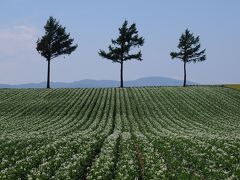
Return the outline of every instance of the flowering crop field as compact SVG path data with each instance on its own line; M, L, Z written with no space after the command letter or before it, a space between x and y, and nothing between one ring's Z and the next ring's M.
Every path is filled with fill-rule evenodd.
M158 87L136 88L68 89L0 89L0 179L87 179L100 179L104 180L113 179L240 179L240 91L222 87L203 87Z

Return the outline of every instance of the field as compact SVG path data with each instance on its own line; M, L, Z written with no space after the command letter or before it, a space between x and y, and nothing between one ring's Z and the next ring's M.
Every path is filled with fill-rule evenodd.
M240 84L226 84L228 85L224 85L224 87L230 88L238 90L240 90Z
M103 179L216 179L240 179L240 91L222 87L150 87L148 88L134 88L76 89L4 89L0 90L0 179Z

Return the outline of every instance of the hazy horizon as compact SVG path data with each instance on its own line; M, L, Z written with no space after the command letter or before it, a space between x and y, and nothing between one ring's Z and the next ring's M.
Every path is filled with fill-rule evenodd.
M111 79L96 79L84 78L86 79L81 79L79 80L66 82L60 81L51 81L51 83L74 83L84 81L115 81L120 83L120 79L115 79L117 80ZM183 79L182 78L178 79L169 77L159 76L149 76L147 77L141 77L134 79L128 79L124 81L128 82L131 81L135 81L145 79L143 80L148 79L153 79L158 78L159 80L162 79L169 79L179 81L183 81ZM38 84L45 83L48 81L44 80L39 82L33 82L23 83L17 84L19 83L14 84L0 83L0 85L6 84L7 85L16 85L33 84ZM188 84L189 82L192 83L197 83L199 82L194 82L187 80Z
M206 48L207 58L205 62L188 65L187 80L203 84L240 83L240 63L239 46L240 38L239 34L240 30L240 23L238 19L240 16L240 1L236 0L227 1L223 0L202 1L194 2L190 0L185 0L181 1L175 0L164 1L154 0L148 3L144 0L120 1L103 0L99 1L94 0L84 1L71 0L71 3L61 0L43 1L21 0L10 0L1 2L0 21L0 84L16 84L45 82L47 74L47 64L44 58L39 55L36 50L36 41L43 35L44 31L43 27L50 15L56 18L66 29L75 40L78 45L77 49L72 55L53 59L51 63L51 82L72 82L85 79L106 80L119 80L119 76L120 69L119 64L103 59L98 56L98 50L102 49L106 50L112 38L116 38L118 34L118 29L122 24L125 19L131 23L135 22L140 35L144 37L146 42L142 48L143 58L143 62L131 61L124 64L124 80L132 80L146 77L159 76L182 80L183 76L183 63L178 60L171 60L169 53L177 48L178 41L181 34L187 27L195 36L199 35L202 48Z

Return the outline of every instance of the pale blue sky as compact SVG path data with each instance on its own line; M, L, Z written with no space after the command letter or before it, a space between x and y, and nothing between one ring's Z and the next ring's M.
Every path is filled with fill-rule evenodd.
M133 61L127 62L125 66L124 73L125 80L135 79L150 76L162 76L182 79L183 73L183 64L178 60L171 60L169 54L172 50L176 50L179 37L184 30L188 28L196 35L200 35L202 47L207 49L207 60L202 63L192 64L188 66L188 80L206 84L223 83L240 83L240 23L239 19L240 15L240 0L201 0L197 1L191 0L124 0L118 1L108 0L16 0L6 0L1 2L0 11L0 83L17 84L22 83L46 81L47 62L39 55L35 49L37 39L43 35L43 27L50 15L58 19L79 45L78 49L70 56L57 58L52 61L51 78L52 81L70 82L88 78L91 79L108 79L119 80L119 64L112 63L99 57L97 53L99 49L107 49L111 38L115 38L118 33L118 28L126 18L130 23L135 22L139 31L139 34L145 37L146 43L142 49L143 55L143 62Z

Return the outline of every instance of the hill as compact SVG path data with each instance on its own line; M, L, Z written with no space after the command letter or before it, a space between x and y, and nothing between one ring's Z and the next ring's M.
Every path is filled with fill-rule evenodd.
M240 174L239 164L240 140L240 92L232 89L221 87L168 87L126 88L53 89L0 89L0 179L109 179L238 179Z
M51 87L56 88L96 88L115 87L119 87L119 81L109 80L98 80L84 79L86 80L82 80L70 83L57 82L53 82L51 83ZM146 78L142 78L135 80L127 81L123 82L126 87L135 87L154 86L181 86L183 81L165 77L144 77ZM47 83L43 82L41 83L36 83L22 84L16 85L0 84L0 88L45 88ZM188 84L195 84L197 83L191 82L189 80Z

